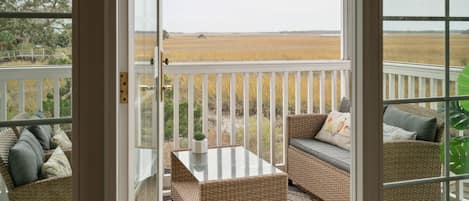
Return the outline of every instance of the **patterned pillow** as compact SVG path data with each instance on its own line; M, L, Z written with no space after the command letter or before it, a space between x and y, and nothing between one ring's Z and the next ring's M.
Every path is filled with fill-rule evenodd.
M61 148L57 147L51 156L47 161L47 162L43 164L41 171L43 176L47 178L56 177L61 177L70 176L72 175L72 171L71 166L65 154Z
M328 116L322 128L315 137L318 140L332 144L345 149L350 150L351 146L351 117L350 113L331 112Z
M57 128L53 137L52 138L52 143L58 147L60 147L64 150L71 150L72 148L72 143L68 136L67 135L61 128Z

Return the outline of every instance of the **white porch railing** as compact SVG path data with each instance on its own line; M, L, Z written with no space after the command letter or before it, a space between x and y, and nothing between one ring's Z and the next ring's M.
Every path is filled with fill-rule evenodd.
M179 114L179 104L185 94L188 104L188 136L190 140L194 133L194 105L197 98L201 98L202 112L202 129L204 133L214 128L216 137L216 144L222 144L223 133L229 133L229 144L249 144L249 127L250 107L255 116L257 125L262 125L263 117L268 117L270 129L280 125L284 125L286 115L293 113L327 112L326 105L330 108L336 108L340 97L350 95L350 61L262 61L260 62L223 62L201 63L175 63L165 67L165 74L168 74L174 87L173 106L173 114ZM31 100L31 94L35 94L35 100L38 110L43 108L42 104L44 91L43 83L47 80L52 80L53 86L54 117L60 117L60 95L61 79L71 78L71 65L62 65L58 66L40 66L0 67L0 122L15 114L9 114L8 107L12 103L17 103L17 112L25 111L26 99ZM404 98L433 97L443 93L444 67L435 65L385 62L384 67L384 95L385 99ZM255 129L256 141L256 151L268 150L271 162L275 157L276 151L274 130L269 130L269 147L262 147L263 130L259 126ZM178 115L174 115L173 145L176 149L181 147L178 131L180 122ZM450 79L455 90L457 86L456 78L463 68L454 67L450 69ZM209 83L215 83L214 102L209 97ZM239 143L233 133L242 128L243 137ZM250 94L252 97L255 90L255 107L251 107ZM214 124L209 124L209 113L214 113ZM8 94L11 87L16 87L17 95ZM228 81L230 88L222 88L223 81ZM196 94L195 87L201 87L201 94ZM269 90L269 96L262 96L264 90ZM237 121L237 106L238 114L242 114L241 121ZM25 90L25 81L28 81L29 91ZM226 131L222 130L222 124L228 124ZM237 86L241 87L242 93L236 93ZM294 91L294 97L289 96L289 91ZM436 108L436 103L431 103L429 107ZM228 100L223 108L223 101L224 97ZM274 114L281 108L280 116ZM283 132L282 139L285 134L285 128L281 128ZM281 104L275 99L280 96ZM13 96L16 100L6 100ZM17 84L9 85L12 80ZM281 88L279 95L276 89ZM293 83L287 82L293 78ZM222 112L229 114L225 117ZM31 81L35 81L32 88ZM188 93L181 95L181 91ZM238 104L240 99L243 104ZM262 81L268 78L268 82ZM266 97L269 101L263 101ZM197 81L196 77L202 78ZM250 86L251 82L256 85ZM209 81L213 75L214 79ZM317 111L312 110L317 107Z
M440 65L420 64L401 63L385 62L384 65L383 85L386 86L383 90L383 96L385 100L408 98L422 98L443 96L444 92L445 67ZM450 88L453 90L457 89L457 77L463 69L462 67L452 67L449 69L450 77ZM431 103L431 109L437 109L436 103ZM426 87L428 83L430 87Z
M53 66L26 66L4 67L0 67L0 121L7 120L8 114L8 107L11 102L16 102L18 106L17 112L24 112L26 109L26 102L27 94L35 94L36 110L43 110L43 102L44 82L47 80L52 80L53 84L53 105L54 110L53 117L60 117L60 95L61 79L67 78L71 78L71 65L55 65ZM17 100L8 100L8 91L13 86L9 86L9 81L17 81L15 92L17 90ZM35 81L35 90L25 91L25 81Z
M224 62L202 63L174 63L164 68L164 73L170 76L173 87L173 122L173 145L176 149L180 148L179 125L179 104L181 100L181 87L186 87L188 108L188 139L192 139L194 132L194 119L195 87L201 88L201 94L195 95L201 97L202 117L202 131L208 134L209 126L209 104L214 105L215 121L213 122L216 138L216 146L226 144L222 141L224 132L229 135L229 144L238 144L249 145L250 128L250 99L252 95L250 91L250 83L255 80L255 106L254 113L256 117L256 146L255 151L259 156L268 150L269 155L266 159L275 162L276 148L276 141L285 139L286 132L285 127L282 126L282 139L276 139L275 129L277 124L276 103L277 95L281 96L282 120L282 125L285 125L287 115L292 113L299 114L303 111L311 114L315 106L313 100L319 96L318 111L314 112L326 113L326 105L335 110L337 107L339 98L350 94L350 61L263 61L261 62ZM242 102L242 124L236 118L237 96L236 92L237 86L242 86L242 96L238 93ZM263 118L269 117L269 144L263 143ZM209 103L209 76L216 77L210 82L215 84L215 103ZM289 111L289 90L294 90L294 111ZM240 143L236 138L236 131L242 129L243 137ZM306 93L306 110L302 110L302 93ZM224 78L229 78L229 88L222 88ZM224 122L223 109L225 107L225 114L229 112L228 123ZM277 83L281 80L281 94L277 94ZM263 86L264 75L268 80L269 86ZM294 80L294 86L289 86L290 74ZM270 99L268 105L264 105L263 97ZM229 102L223 107L223 98L227 98ZM302 87L306 76L306 92ZM313 85L314 80L319 80L317 88ZM263 92L267 88L269 92L267 98ZM199 82L195 82L194 76L200 77ZM222 130L223 124L227 124L227 130ZM181 86L181 82L184 78L185 86ZM242 83L236 83L240 76ZM223 97L223 89L228 90ZM283 147L283 157L286 151ZM330 103L325 102L330 99ZM186 145L190 147L190 142ZM279 75L281 79L277 79ZM264 114L266 110L268 114Z

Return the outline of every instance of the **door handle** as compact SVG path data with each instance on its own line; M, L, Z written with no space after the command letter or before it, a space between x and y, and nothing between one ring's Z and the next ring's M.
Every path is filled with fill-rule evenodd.
M169 65L169 59L164 57L163 51L161 51L160 54L160 62L162 62L158 65L161 65L159 74L160 78L160 98L161 101L164 101L164 92L172 89L172 85L164 85L164 80L163 67Z

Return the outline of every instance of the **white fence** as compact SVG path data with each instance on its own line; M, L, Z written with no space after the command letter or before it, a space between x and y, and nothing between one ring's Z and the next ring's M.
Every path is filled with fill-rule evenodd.
M261 62L223 62L201 63L179 63L171 64L164 69L164 73L170 76L174 91L173 98L173 147L181 148L178 129L180 123L179 114L180 110L179 103L183 95L187 97L188 109L188 136L190 140L194 133L194 109L195 99L201 99L202 113L202 129L204 133L213 128L216 134L216 144L222 144L222 124L228 124L229 144L249 144L248 132L250 127L249 122L250 95L254 93L250 88L255 87L255 114L257 125L261 125L264 117L269 117L270 129L279 124L284 125L286 115L291 113L298 114L304 111L311 114L314 108L318 108L316 112L325 113L327 104L331 108L338 108L338 98L350 95L350 61L263 61ZM60 80L64 78L71 78L71 65L62 65L60 66L14 67L0 67L0 120L7 120L8 114L9 103L17 103L19 112L25 111L26 94L25 89L25 81L35 80L35 98L38 109L42 109L43 98L43 83L45 79L53 81L54 117L60 117ZM430 97L438 96L444 89L444 67L435 65L429 65L386 62L384 66L384 99ZM269 150L269 157L271 161L275 158L276 152L275 137L273 129L269 131L269 147L261 143L264 131L258 126L255 133L257 137L255 143L258 154L263 150ZM12 87L8 85L8 80L15 80L18 93L17 100L8 100L8 89ZM463 68L451 67L450 72L450 79L454 87L457 87L456 78ZM209 76L215 79L210 81L216 84L214 103L209 103ZM215 124L209 124L209 104L214 105ZM228 97L223 97L222 82L229 80ZM241 128L244 136L241 141L237 141L234 133ZM236 110L241 106L237 111L242 111L242 121L236 121ZM223 122L224 117L222 112L229 113L229 122ZM281 105L281 119L277 119L275 114ZM290 90L294 91L293 103L289 103ZM194 87L201 87L201 94L195 94ZM223 98L228 98L228 105L223 109ZM242 94L235 92L237 86L242 87ZM281 96L281 104L276 104L276 96ZM262 96L264 90L268 91L269 97ZM288 81L292 76L294 80L292 87ZM265 79L270 79L267 86L263 86ZM275 90L276 86L281 88L280 94ZM195 76L201 78L199 83L195 81ZM255 86L250 86L251 80L255 80ZM430 103L432 108L436 108L436 103ZM301 99L303 92L306 96L306 100ZM243 104L236 104L236 100L241 100ZM290 111L288 104L295 106ZM285 127L282 132L285 138ZM236 80L241 76L241 82ZM301 87L306 82L306 88ZM182 79L187 82L181 84ZM188 94L181 94L182 90ZM264 101L266 97L271 101ZM301 103L306 101L306 106ZM187 87L184 91L181 87Z
M0 121L7 120L8 114L8 102L16 102L18 106L18 112L25 112L26 98L25 81L35 81L35 86L36 90L34 91L35 95L37 110L43 110L43 103L44 99L43 94L44 90L43 85L46 79L53 81L54 117L60 117L60 89L61 85L60 80L64 78L71 78L71 65L62 65L58 66L39 66L31 67L27 66L11 67L0 67ZM11 88L7 83L12 80L17 82L17 100L8 100L8 89Z
M269 156L267 160L274 161L276 152L276 142L274 130L277 124L276 120L277 74L281 79L282 112L282 125L285 125L286 116L292 112L289 108L289 90L295 90L294 113L299 115L302 110L302 93L306 93L306 113L313 113L314 97L319 97L319 112L326 113L326 81L330 82L329 94L330 106L335 109L338 104L338 98L350 95L350 61L266 61L262 62L225 62L203 63L179 63L171 64L165 68L164 73L172 77L173 90L173 138L174 148L180 148L179 129L179 119L180 85L181 77L185 76L187 83L188 121L188 139L192 139L194 132L194 87L200 86L202 91L200 95L202 100L202 131L208 134L209 98L209 75L215 75L215 103L211 103L215 108L215 121L216 145L222 145L223 132L222 127L223 90L222 81L228 77L229 81L229 124L229 144L240 144L249 145L250 91L250 77L256 80L256 107L255 111L256 119L256 151L259 156L264 150L269 150ZM242 93L243 123L236 122L236 86L242 86ZM265 116L269 116L269 147L263 147L263 136L262 121ZM269 93L269 114L264 114L263 90L268 87ZM236 133L238 129L243 129L243 138L242 142L237 142ZM303 77L306 76L306 91L301 90ZM289 75L294 75L294 86L289 86ZM268 77L270 86L262 86L264 77ZM196 84L194 80L194 76L202 76L202 81ZM316 89L313 85L314 78L319 80L319 85ZM236 81L238 76L242 76L242 84ZM283 136L281 140L285 139L286 130L283 126ZM330 75L326 80L326 73ZM339 79L341 84L337 86Z

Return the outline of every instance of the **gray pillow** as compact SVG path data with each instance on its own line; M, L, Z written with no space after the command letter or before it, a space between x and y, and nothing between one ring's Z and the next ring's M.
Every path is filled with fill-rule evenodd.
M346 113L350 112L350 101L347 97L343 97L340 104L339 112Z
M434 142L436 137L437 127L437 119L434 117L426 117L417 115L402 111L397 108L392 106L388 106L384 114L383 118L383 122L389 125L395 126L409 131L414 131L417 133L416 140L420 140Z
M28 127L28 130L37 138L41 145L44 150L49 150L55 147L51 147L52 129L53 128L49 125L34 125ZM44 118L43 114L41 113L37 113L33 115L31 119L40 119Z
M8 168L14 182L15 186L19 186L33 182L40 178L40 171L43 163L44 157L41 145L35 137L26 129L24 129L19 140L10 150L8 160Z

